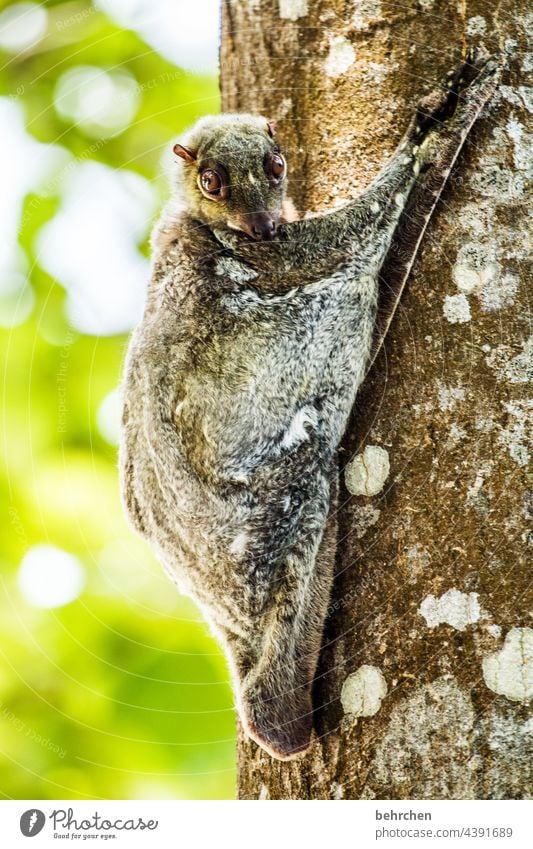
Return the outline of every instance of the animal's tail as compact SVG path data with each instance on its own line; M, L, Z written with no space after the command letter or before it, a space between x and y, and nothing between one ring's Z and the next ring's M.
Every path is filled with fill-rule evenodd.
M276 571L278 579L272 588L267 609L258 619L251 643L238 638L232 644L227 641L234 671L238 711L246 733L273 757L284 760L292 759L306 750L311 742L313 723L312 691L331 594L336 548L337 473L335 469L331 479L329 509L327 504L320 507L312 500L307 506L308 515L301 525L299 537ZM317 511L313 515L313 503Z

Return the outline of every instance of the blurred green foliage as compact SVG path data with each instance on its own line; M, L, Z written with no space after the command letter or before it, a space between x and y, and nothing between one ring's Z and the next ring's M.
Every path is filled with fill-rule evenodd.
M123 517L118 491L116 447L106 441L97 426L97 411L103 399L119 382L127 337L88 337L71 328L65 316L65 289L41 269L34 248L37 232L58 210L61 183L41 198L37 189L25 199L20 242L28 257L36 303L26 321L1 332L4 464L0 476L2 516L0 602L0 792L7 798L226 798L234 796L234 716L226 666L217 645L192 603L179 595L143 542L133 535ZM160 165L162 151L179 130L203 114L219 110L216 78L185 74L155 52L133 32L120 29L87 2L45 3L49 16L46 36L33 48L16 55L1 53L1 94L23 104L27 129L41 143L61 144L76 157L138 172L156 185L162 202L167 192ZM129 127L100 143L58 114L52 102L57 79L68 69L82 64L128 71L138 83L139 107ZM85 588L76 601L50 610L32 606L22 595L16 576L25 551L38 544L52 544L79 557L87 576Z

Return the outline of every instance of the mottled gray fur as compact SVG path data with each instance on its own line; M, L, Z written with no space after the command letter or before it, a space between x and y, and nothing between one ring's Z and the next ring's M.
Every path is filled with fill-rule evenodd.
M132 337L125 370L123 427L120 458L124 504L135 529L149 540L173 580L199 603L225 648L233 676L239 713L247 733L276 758L290 758L309 747L312 727L311 691L331 589L335 548L336 452L371 356L378 300L378 276L412 189L435 173L438 177L412 244L403 260L405 278L431 209L467 132L496 85L496 63L488 61L454 77L453 85L424 98L398 151L365 193L339 210L280 225L286 180L274 181L264 165L280 149L265 118L249 115L224 115L201 120L184 140L176 166L176 191L153 235L153 270L144 318ZM219 167L227 176L229 195L222 201L200 191L198 173Z

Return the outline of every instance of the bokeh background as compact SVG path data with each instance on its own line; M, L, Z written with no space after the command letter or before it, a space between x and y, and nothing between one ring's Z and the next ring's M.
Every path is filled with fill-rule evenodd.
M0 10L0 346L2 405L0 632L0 792L4 798L231 798L234 794L234 715L226 665L198 610L171 585L145 544L131 533L121 511L117 474L117 442L120 405L118 388L128 334L141 315L148 276L148 234L166 195L171 140L199 116L219 110L217 74L218 0L70 0L62 2L4 4Z

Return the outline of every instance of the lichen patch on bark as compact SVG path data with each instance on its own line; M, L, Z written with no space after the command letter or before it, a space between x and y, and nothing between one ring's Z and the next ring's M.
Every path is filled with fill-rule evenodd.
M391 798L402 798L404 785L413 781L413 774L419 775L424 774L426 786L431 786L433 798L471 798L474 794L474 772L470 767L469 754L475 716L471 700L452 678L441 677L434 682L422 687L408 698L397 703L392 712L382 740L378 745L368 773L367 790L372 788L375 797L380 797L385 787ZM429 798L422 789L419 798Z
M387 692L387 683L380 669L370 665L363 665L355 672L348 676L343 685L341 695L341 701L345 714L355 717L370 717L377 713Z
M469 625L476 623L480 619L481 611L477 593L465 593L453 588L437 599L434 595L427 596L422 602L418 611L424 618L429 628L434 628L443 623L450 625L457 630L462 631Z
M390 471L390 464L388 452L379 446L367 445L362 453L357 455L345 468L345 480L348 491L354 495L374 496L382 490Z
M471 320L471 315L469 303L464 294L458 294L456 295L447 295L444 300L443 309L443 313L446 319L452 324L460 324L465 323Z
M527 628L513 628L507 635L502 649L484 658L482 665L484 682L492 691L513 701L526 703L533 698L533 629Z
M308 7L308 0L278 0L279 4L279 12L280 18L292 21L295 21L307 15L309 10Z
M355 61L356 55L355 50L351 43L346 39L342 37L334 37L330 43L328 54L325 63L325 71L328 76L337 77L347 72Z

